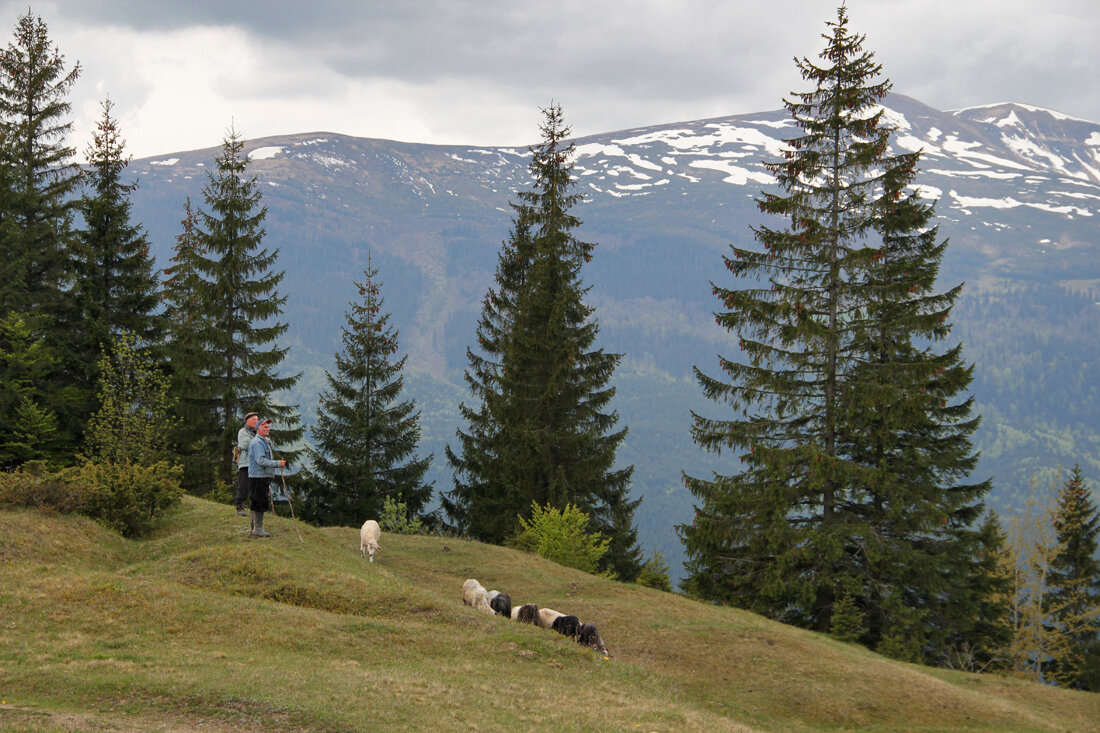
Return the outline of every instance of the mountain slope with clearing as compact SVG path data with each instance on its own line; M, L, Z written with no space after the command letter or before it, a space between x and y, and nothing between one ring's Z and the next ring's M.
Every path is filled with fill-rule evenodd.
M85 519L26 510L0 510L0 698L0 730L343 731L382 730L906 731L958 730L1071 731L1095 729L1100 716L1100 697L991 675L967 674L890 661L860 647L769 621L750 613L595 577L513 550L453 538L385 535L373 565L359 557L357 528L317 528L300 524L301 543L289 518L271 518L272 540L253 539L230 507L189 497L152 539L125 541ZM469 609L461 604L461 583L468 577L510 594L514 603L534 602L597 624L613 655L609 660L554 633Z

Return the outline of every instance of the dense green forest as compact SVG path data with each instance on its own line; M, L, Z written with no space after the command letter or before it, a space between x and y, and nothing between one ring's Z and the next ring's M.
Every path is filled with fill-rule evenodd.
M1100 412L1100 386L1095 377L1095 365L1100 357L1100 339L1081 337L1086 334L1100 334L1100 294L1070 290L1058 284L1025 283L971 293L962 298L954 314L958 325L954 335L960 339L976 369L974 393L984 422L977 441L982 451L981 474L995 477L996 488L990 499L998 509L1019 508L1032 475L1048 480L1060 466L1078 461L1094 487L1100 476L1100 433L1095 422Z

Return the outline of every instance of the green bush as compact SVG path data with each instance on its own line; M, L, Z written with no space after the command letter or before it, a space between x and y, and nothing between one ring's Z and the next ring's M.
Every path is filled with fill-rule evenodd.
M381 529L386 532L409 535L420 534L423 528L421 517L409 512L405 502L395 500L393 497L386 497L380 517L378 521Z
M897 630L888 630L883 636L876 650L879 654L896 660L917 663L923 663L923 656L921 650L922 642L920 638L907 637Z
M660 551L654 551L652 557L640 570L635 582L642 586L664 591L671 592L672 588L669 573L670 569L668 563L664 560L663 555Z
M235 500L236 488L235 484L211 479L204 484L206 487L205 491L191 491L192 495L202 499L216 503L231 505L235 505Z
M169 508L179 503L183 492L180 486L182 471L180 466L163 461L147 466L125 463L104 462L98 463L88 461L78 467L67 469L62 473L70 483L75 484L85 497L81 512L128 537L146 536L152 529L155 521Z
M168 451L168 436L176 425L176 418L169 416L177 398L170 393L170 380L148 351L144 350L133 332L124 332L114 337L110 349L103 345L97 367L100 374L98 398L100 407L89 419L85 433L86 444L91 458L105 465L109 462L120 464L129 462L147 465L153 464Z
M575 506L568 504L562 512L550 506L543 508L533 502L530 523L520 517L521 530L519 534L529 533L534 540L535 551L541 556L565 566L574 568L590 573L595 573L600 560L608 549L609 541L601 538L597 533L585 532L589 518Z
M505 546L524 552L537 553L538 549L538 538L531 529L523 529L504 541Z
M835 602L831 621L830 634L835 638L844 642L857 642L866 631L864 624L864 614L858 607L852 596L847 593Z
M44 461L29 461L14 471L0 473L0 505L22 506L53 510L62 513L80 512L86 496L59 474L49 472Z

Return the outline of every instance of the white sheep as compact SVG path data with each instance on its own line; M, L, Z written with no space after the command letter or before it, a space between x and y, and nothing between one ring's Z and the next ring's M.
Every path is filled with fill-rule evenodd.
M550 608L538 608L538 626L545 629L549 630L553 629L553 622L557 619L566 615Z
M380 549L379 541L381 536L381 530L377 521L370 519L365 522L362 526L360 534L361 540L361 556L366 557L369 555L370 562L373 562L373 558L376 551Z
M462 596L464 605L468 605L493 615L495 611L491 608L487 590L475 579L468 579L464 582Z

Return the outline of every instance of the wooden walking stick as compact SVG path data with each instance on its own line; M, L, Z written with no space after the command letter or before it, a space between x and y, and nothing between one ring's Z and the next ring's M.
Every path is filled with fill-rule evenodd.
M282 487L288 503L292 518L295 522L295 530L301 543L305 544L299 532L291 501L290 496L285 483L285 468L280 466L280 476L282 483Z

